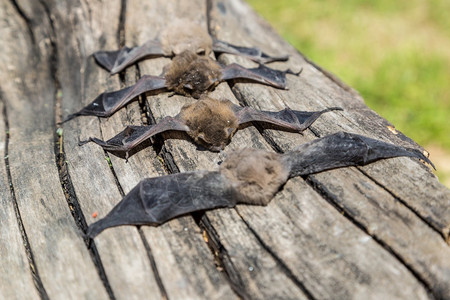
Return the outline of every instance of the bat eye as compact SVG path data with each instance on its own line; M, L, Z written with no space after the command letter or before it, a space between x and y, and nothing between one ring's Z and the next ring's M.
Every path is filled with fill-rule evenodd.
M206 54L206 50L204 48L201 48L197 49L196 53L200 55L205 55Z

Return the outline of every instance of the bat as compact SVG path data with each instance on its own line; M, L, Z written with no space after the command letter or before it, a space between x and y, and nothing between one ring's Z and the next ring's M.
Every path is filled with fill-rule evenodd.
M292 110L288 108L277 112L261 111L248 107L242 107L234 104L228 100L218 100L210 98L205 98L188 105L184 105L179 113L173 117L167 116L156 125L142 126L129 126L124 130L112 138L105 142L96 138L90 138L85 141L81 141L80 145L90 142L94 142L108 151L119 152L125 152L127 159L129 151L141 143L157 134L170 130L175 131L184 131L197 143L211 151L221 151L228 144L240 125L249 122L265 122L287 130L295 131L300 133L310 126L320 115L326 112L343 109L335 107L313 112L307 112Z
M105 217L89 226L87 232L88 237L95 238L99 233L108 228L123 225L150 225L157 226L176 217L200 210L209 210L222 207L233 207L237 204L267 205L289 178L307 175L341 167L366 165L378 160L402 156L420 158L434 167L431 161L417 149L406 148L352 133L340 132L301 145L292 151L284 154L279 154L257 149L241 149L227 155L226 160L214 171L198 171L181 173L158 177L144 179L125 196Z
M70 115L63 122L63 123L82 115L104 117L108 117L127 104L139 95L147 92L169 90L181 95L190 96L198 99L202 94L215 88L220 82L235 79L247 80L271 86L282 89L286 89L286 74L292 74L297 76L302 72L295 73L288 69L285 71L274 70L262 65L257 68L247 69L237 64L233 64L223 67L216 61L204 56L200 56L193 52L185 51L173 59L172 63L165 67L162 76L156 76L146 75L140 78L138 82L134 85L117 91L102 93L92 102L78 112Z
M134 64L142 59L154 57L172 57L178 55L187 50L199 54L207 56L212 52L218 55L222 53L232 54L246 57L261 64L276 61L284 61L288 60L288 56L270 56L263 52L257 48L253 48L237 46L218 40L213 40L207 32L198 24L188 21L177 20L160 33L158 40L149 40L140 46L132 48L125 47L116 51L99 51L94 53L94 57L100 66L114 74L122 71L129 66Z

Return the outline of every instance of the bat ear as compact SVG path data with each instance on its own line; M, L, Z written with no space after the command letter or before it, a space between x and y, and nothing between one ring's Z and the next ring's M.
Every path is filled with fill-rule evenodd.
M191 90L193 90L194 89L192 85L193 84L187 83L185 85L184 83L184 88Z
M206 140L205 139L205 135L202 131L201 133L198 133L197 138L199 140L207 144Z
M230 139L234 134L236 132L237 128L228 128L226 129L227 135L227 137L228 135Z

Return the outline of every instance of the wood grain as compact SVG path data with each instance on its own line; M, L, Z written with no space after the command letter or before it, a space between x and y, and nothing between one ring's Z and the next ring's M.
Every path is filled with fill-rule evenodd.
M263 91L259 86L236 84L234 91L239 98L246 99L247 105L253 105L258 108L270 109L288 106L294 109L319 109L332 106L338 106L343 108L344 112L329 114L311 126L316 136L322 136L339 131L347 131L362 134L404 146L420 147L401 133L393 134L388 127L392 125L372 111L365 105L362 98L351 89L344 89L340 87L344 85L341 81L336 82L307 60L285 41L280 38L275 32L245 5L240 1L233 1L227 2L215 1L211 13L211 31L219 38L232 42L243 41L247 46L254 45L260 47L269 54L289 54L291 59L286 63L275 63L270 65L282 69L290 68L296 72L303 67L303 72L298 79L288 75L288 81L289 91ZM450 213L450 191L438 181L436 177L426 168L408 158L397 158L363 168L372 179L382 184L384 188L391 193L400 197L418 214L443 235L444 239L449 239ZM396 174L391 169L415 169L412 173L406 172L409 178L392 180L390 176ZM248 61L227 55L223 55L224 63L236 62L249 65ZM280 140L287 141L285 134ZM264 105L266 103L274 104L272 106ZM416 184L420 185L418 189Z
M3 15L2 21L8 20L8 30L4 30L2 37L5 41L13 40L0 49L1 62L0 75L2 79L1 88L6 106L10 131L9 148L9 155L11 178L24 228L32 251L36 268L46 292L50 298L82 299L92 297L98 299L105 299L109 298L83 240L82 234L75 225L63 193L55 161L54 146L54 124L55 86L51 72L51 63L52 51L49 34L51 28L44 10L37 2L28 3L34 14L36 26L33 32L35 41L41 41L41 44L33 44L26 26L12 10L8 2L8 15ZM8 70L7 65L14 66Z
M0 29L3 45L0 51L0 109L6 111L0 117L0 155L8 158L0 169L0 252L0 299L38 299L329 299L446 299L450 297L449 231L450 227L450 191L442 186L424 163L408 158L395 158L360 167L344 168L289 180L266 207L239 205L233 209L221 209L182 216L158 227L128 226L108 229L88 244L84 236L87 226L106 215L114 205L143 178L202 169L214 170L233 149L249 147L278 152L289 151L299 144L339 131L359 133L399 145L421 148L402 133L394 134L387 128L390 124L368 108L358 93L330 73L311 62L281 38L241 0L149 1L123 0L101 1L17 0L0 3ZM83 107L104 91L113 91L133 84L144 74L159 75L171 58L159 58L141 61L120 74L111 76L94 61L92 54L99 50L116 50L122 45L134 47L154 38L176 18L198 23L215 37L237 45L257 46L270 55L290 54L289 62L270 63L270 67L280 70L304 70L300 76L287 75L289 91L245 82L220 83L209 96L264 110L277 111L288 107L298 110L317 110L339 105L345 111L325 113L303 135L275 130L269 126L254 124L240 128L222 154L210 152L195 144L185 133L166 132L146 143L127 161L90 143L80 147L77 143L90 137L109 139L129 125L149 124L177 114L184 105L198 100L169 93L143 95L109 118L80 117L59 126L57 122ZM247 59L221 54L217 59L224 64L235 62L251 68L257 65ZM24 231L22 236L14 206L16 200Z
M5 299L22 299L26 298L33 299L39 299L39 296L35 288L29 265L18 224L12 196L8 193L9 189L9 185L6 167L6 161L8 161L5 151L7 132L5 126L5 117L2 113L0 116L0 157L4 158L5 164L0 165L0 191L3 191L0 200L0 254L0 280L2 283L0 286L0 298ZM0 111L4 111L3 99L0 99ZM2 7L2 12L7 12L11 8ZM2 15L0 19L4 19Z
M182 298L203 299L234 298L234 294L225 278L217 269L214 263L214 259L192 217L187 217L174 220L158 228L143 227L142 231L150 249L163 286L169 298L177 299ZM124 24L125 30L124 34L126 44L130 46L138 45L157 36L158 30L166 26L163 22L166 16L185 10L185 1L169 3L162 1L156 1L143 3L139 1L128 1ZM146 177L160 176L167 173L158 157L152 147L147 147L130 158L127 163L120 158L111 155L111 162L119 183L125 193L129 192L140 180ZM113 136L127 125L132 124L142 124L140 104L136 101L107 120L101 120L101 128L103 136L106 140ZM134 67L127 70L124 84L128 86L136 82L138 70ZM198 1L190 4L194 11L201 8L202 3ZM142 26L142 20L146 20L146 26ZM151 74L160 74L152 70ZM166 61L169 59L159 59L159 61Z
M352 167L309 176L311 182L329 201L342 208L345 213L390 250L392 249L421 280L426 282L439 297L448 296L449 265L445 257L449 256L449 248L430 226L434 228L446 238L448 223L448 189L442 186L426 167L410 158L396 158L375 163L361 168L363 174ZM419 147L402 135L394 136L386 127L388 123L372 112L362 103L361 98L350 89L341 89L342 83L331 81L327 74L323 74L283 41L258 17L250 12L247 6L238 1L222 2L218 1L211 11L212 21L216 15L218 20L212 22L211 30L220 38L231 38L230 42L241 40L258 45L267 53L284 54L275 52L282 48L291 55L288 63L282 67L296 70L303 67L303 71L299 79L289 75L289 91L266 91L255 85L236 84L233 89L234 93L247 104L257 108L273 110L288 106L294 109L316 110L332 106L342 106L346 111L326 114L311 126L312 134L306 132L304 140L297 138L294 134L265 130L263 135L282 151L286 151L305 141L343 130L362 134L409 147ZM245 63L240 59L229 56L222 56L223 61ZM236 25L236 20L244 14L247 22ZM423 247L416 243L418 235L423 242ZM233 36L229 34L228 27L232 27ZM429 196L420 195L423 191ZM378 173L375 177L375 169Z
M111 77L95 63L91 53L101 48L114 49L119 45L116 35L118 30L121 7L121 1L111 1L107 3L99 1L67 2L67 7L57 6L52 11L55 17L54 23L58 48L58 75L62 96L62 110L64 117L88 103L105 89L117 89L121 86L117 77ZM64 138L65 162L76 197L88 225L97 220L92 215L96 213L98 218L104 217L123 196L110 169L104 151L95 145L78 146L78 141L89 136L101 136L101 128L98 118L82 117L64 124ZM109 283L115 296L121 299L160 299L161 295L143 242L137 229L133 227L125 227L112 231L107 231L95 240L96 245ZM71 11L74 17L68 20L64 18L65 11Z

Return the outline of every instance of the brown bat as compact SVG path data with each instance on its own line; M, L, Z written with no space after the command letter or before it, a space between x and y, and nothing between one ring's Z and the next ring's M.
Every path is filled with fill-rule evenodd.
M243 56L259 63L267 63L275 61L286 61L288 56L271 57L266 54L257 48L242 47L233 45L219 40L213 40L203 27L195 23L184 20L177 20L160 33L159 39L153 40L149 40L140 46L132 48L125 47L116 51L100 51L93 54L98 63L113 74L120 72L129 66L145 58L154 57L170 57L178 55L187 50L199 54L207 56L213 51L215 54L226 53Z
M300 72L294 74L291 70L281 71L271 69L262 65L257 68L251 69L247 69L237 64L233 64L223 67L217 62L208 57L198 55L189 51L185 51L173 59L172 63L165 67L163 72L163 76L156 76L144 75L135 85L113 92L106 92L101 94L91 103L78 112L70 115L63 122L68 121L78 116L85 115L104 117L108 117L124 106L139 95L149 91L166 90L172 91L176 93L196 98L200 97L202 93L214 89L220 82L233 79L243 79L271 86L282 89L286 89L286 73L299 76Z
M279 154L256 149L242 149L231 153L216 171L200 171L181 173L158 177L144 179L119 202L106 217L94 223L88 229L87 234L91 239L107 228L123 225L150 225L157 226L178 216L201 210L208 210L221 207L233 207L239 203L257 205L267 205L288 179L297 176L303 176L336 168L350 166L365 165L381 159L403 156L414 157L421 159L434 166L429 159L416 149L406 148L398 146L355 134L341 132L300 145L293 151L283 154Z
M242 107L234 104L228 100L217 100L210 98L206 98L187 105L183 106L179 114L174 117L166 117L157 124L148 126L129 126L123 131L107 141L103 141L96 138L90 138L86 141L80 142L80 146L91 141L96 143L108 151L119 152L125 152L127 159L129 151L144 141L159 133L170 130L177 131L184 131L197 143L212 151L220 151L229 143L233 135L241 124L252 122L262 122L269 123L284 129L301 133L307 128L323 113L335 110L342 110L341 108L335 107L313 112L294 111L288 108L278 112L263 111L259 111L249 107Z

